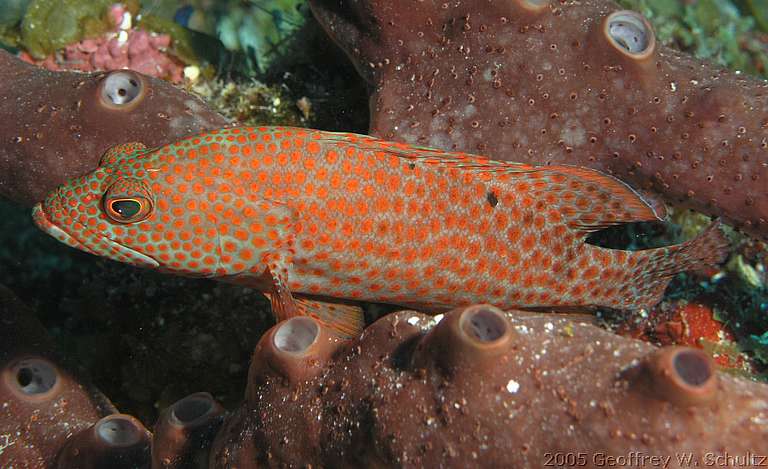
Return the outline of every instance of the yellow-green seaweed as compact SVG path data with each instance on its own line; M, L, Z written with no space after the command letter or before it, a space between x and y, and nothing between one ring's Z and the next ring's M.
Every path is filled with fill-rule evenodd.
M113 21L109 16L109 7L116 2L112 0L34 0L29 4L21 23L21 37L20 44L29 54L38 59L42 59L59 49L83 39L100 35L114 27ZM138 12L139 7L138 0L123 0L121 3L134 14Z

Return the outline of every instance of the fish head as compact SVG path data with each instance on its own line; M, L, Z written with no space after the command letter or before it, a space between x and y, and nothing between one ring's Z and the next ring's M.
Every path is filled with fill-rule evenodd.
M141 143L125 143L109 149L102 157L98 168L87 174L70 180L48 195L45 200L34 207L33 218L39 228L66 244L92 254L141 267L173 269L172 258L185 248L168 233L174 226L178 226L185 215L171 206L174 188L168 175L173 172L166 152L146 149Z
M160 264L146 249L148 235L141 225L159 217L156 199L151 188L140 178L115 173L112 168L102 167L85 176L73 179L58 188L33 208L33 218L37 226L50 235L62 242L85 252L142 267L157 268Z
M34 219L39 227L62 242L89 253L138 266L152 268L165 272L198 277L230 277L263 273L265 255L288 246L296 218L294 211L285 204L259 198L234 181L231 170L214 161L214 157L184 154L189 142L183 141L152 150L125 144L106 153L99 168L60 187L34 208Z

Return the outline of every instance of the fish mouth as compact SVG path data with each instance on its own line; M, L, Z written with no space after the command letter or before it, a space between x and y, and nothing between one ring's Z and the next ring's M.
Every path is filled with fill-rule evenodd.
M85 229L85 230L98 236L103 245L98 246L99 250L95 249L81 241L49 220L41 203L37 203L33 208L32 214L34 222L40 229L61 242L90 254L102 257L107 257L114 258L117 254L128 260L122 260L125 262L134 264L149 268L158 268L160 265L158 261L153 258L133 249L116 242L104 235Z

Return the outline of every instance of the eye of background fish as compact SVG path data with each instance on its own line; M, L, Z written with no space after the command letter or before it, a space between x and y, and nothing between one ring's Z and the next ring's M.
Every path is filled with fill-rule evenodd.
M106 199L104 205L105 211L109 218L118 223L132 223L140 221L146 218L149 214L151 210L151 202L145 197L137 196L139 197L120 198Z
M116 109L131 108L136 104L141 101L144 95L144 85L143 81L136 73L129 71L119 71L111 73L102 80L100 87L100 97L102 104L108 107Z

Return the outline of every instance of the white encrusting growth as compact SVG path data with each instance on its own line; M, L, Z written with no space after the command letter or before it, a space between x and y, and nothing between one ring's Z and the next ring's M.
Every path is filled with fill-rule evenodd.
M141 441L142 436L141 431L130 417L118 415L106 417L96 424L95 432L99 439L110 446L128 446L136 444Z
M561 132L560 138L566 145L573 146L583 145L586 141L586 131L578 119L569 119L565 124Z
M303 316L298 316L285 321L276 331L273 338L274 344L281 351L292 353L303 353L315 342L320 332L318 325L313 319Z
M506 387L507 391L512 394L517 393L520 388L520 384L516 381L512 379L510 379L507 384Z

